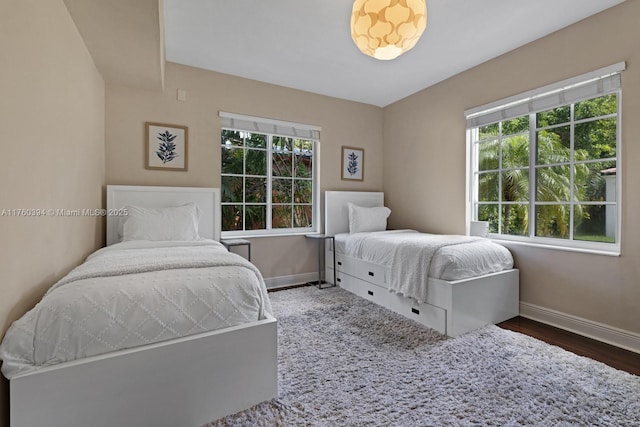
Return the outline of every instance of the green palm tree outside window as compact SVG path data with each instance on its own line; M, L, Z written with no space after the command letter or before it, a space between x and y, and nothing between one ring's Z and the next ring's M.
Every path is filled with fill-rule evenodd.
M527 115L476 128L477 159L476 216L478 220L490 221L490 233L527 236L596 241L613 243L616 237L606 235L604 228L606 193L602 171L616 169L617 99L615 93L531 115ZM530 227L532 205L535 210L534 226ZM533 204L531 198L532 191L534 195Z

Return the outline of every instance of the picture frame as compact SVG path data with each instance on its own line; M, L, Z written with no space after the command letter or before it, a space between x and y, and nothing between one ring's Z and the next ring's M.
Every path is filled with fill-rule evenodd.
M363 181L364 177L364 149L355 147L342 146L342 161L341 165L342 173L342 180Z
M188 127L179 125L175 125L152 122L145 122L145 168L151 170L188 171Z

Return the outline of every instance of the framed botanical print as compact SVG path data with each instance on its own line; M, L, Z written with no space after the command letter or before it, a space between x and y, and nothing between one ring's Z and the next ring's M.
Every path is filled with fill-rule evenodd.
M349 180L362 181L364 176L364 149L352 147L342 146L342 180Z
M150 122L145 122L145 169L162 170L187 171L188 161L188 130L187 126L172 125Z

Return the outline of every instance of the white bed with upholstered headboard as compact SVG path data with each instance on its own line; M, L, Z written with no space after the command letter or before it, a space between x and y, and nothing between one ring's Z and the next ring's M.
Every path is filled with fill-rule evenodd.
M184 205L188 203L195 203L199 209L198 227L199 237L220 241L220 229L221 223L220 218L220 193L218 188L141 186L109 185L107 189L107 225L106 244L110 245L122 241L122 221L127 217L122 215L124 209L128 206L139 206L149 208L154 208Z
M38 305L10 327L0 347L3 374L10 379L10 417L12 426L198 426L277 396L277 322L272 316L264 281L255 267L243 258L229 252L217 241L220 234L220 196L218 188L107 186L107 247L100 249L51 288Z
M334 236L335 246L326 248L326 259L332 259L335 250L337 284L343 288L450 336L456 336L488 324L494 324L519 315L519 271L513 267L513 259L507 249L489 240L476 237L430 235L409 230L386 230L386 219L390 211L384 207L384 194L380 192L356 192L326 191L325 196L325 234ZM327 262L325 277L334 278L333 265Z

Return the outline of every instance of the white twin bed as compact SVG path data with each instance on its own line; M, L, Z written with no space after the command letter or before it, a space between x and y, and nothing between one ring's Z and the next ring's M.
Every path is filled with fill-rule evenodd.
M258 270L242 257L228 252L220 243L219 190L211 188L187 188L107 186L107 246L95 253L51 288L40 303L10 327L0 347L3 374L10 379L10 417L12 426L198 426L277 396L277 331L264 282Z
M513 268L513 258L505 247L480 237L431 235L408 230L386 231L386 219L390 212L384 205L384 195L380 192L352 192L326 191L325 196L325 234L334 236L337 284L343 288L450 336L456 336L488 324L494 324L519 315L519 271ZM334 276L333 263L327 262L325 276L330 281ZM327 244L325 260L332 260L334 248Z

